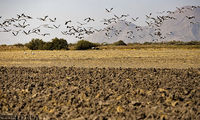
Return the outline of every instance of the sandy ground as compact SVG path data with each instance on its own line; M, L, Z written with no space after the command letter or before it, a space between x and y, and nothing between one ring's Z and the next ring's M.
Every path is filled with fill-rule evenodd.
M98 67L102 68L104 67L109 68L107 67L138 68L192 68L200 68L200 49L187 50L189 49L150 49L144 50L100 50L78 51L0 51L0 66L22 66L26 67L51 66L58 66L63 67L61 66L72 67L70 66L79 67L84 67L91 68Z

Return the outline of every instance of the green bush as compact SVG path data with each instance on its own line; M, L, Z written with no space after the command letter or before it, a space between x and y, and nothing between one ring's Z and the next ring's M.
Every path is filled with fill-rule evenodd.
M189 45L200 45L200 41L190 41L185 44Z
M68 44L66 40L61 38L62 39L55 38L53 39L52 40L52 44L50 43L49 42L47 46L51 45L50 46L50 49L57 50L65 49L66 51L68 48Z
M146 45L150 45L154 43L152 42L145 42L142 44Z
M113 45L120 46L126 46L127 44L123 42L125 41L120 40L118 41L113 43Z
M64 50L68 49L68 44L66 40L62 39L55 38L50 42L45 42L40 39L32 39L29 43L25 44L25 46L32 50L57 50L66 49Z
M183 45L185 43L181 41L173 41L175 40L167 42L166 43L166 44L171 45Z
M53 43L51 42L46 42L43 47L44 50L53 50Z
M29 43L25 44L25 46L32 50L42 50L43 49L43 45L46 43L40 39L32 39Z
M14 44L14 46L19 47L24 47L24 45L20 43L16 43L18 44Z
M76 50L84 50L91 49L93 47L97 47L97 44L95 44L91 42L85 40L82 40L78 41L75 47Z
M0 45L3 47L4 47L8 46L5 44Z

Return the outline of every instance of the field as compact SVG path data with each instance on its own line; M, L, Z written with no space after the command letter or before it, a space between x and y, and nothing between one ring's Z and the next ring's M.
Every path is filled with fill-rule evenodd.
M75 51L76 50L62 51L43 51L39 50L35 51L27 50L6 50L0 51L0 113L6 115L17 115L14 117L35 117L41 119L47 119L92 120L125 120L129 119L133 120L150 119L166 120L177 119L200 120L200 84L200 49L170 49L165 48L155 49L149 48L147 49L119 49ZM0 119L4 117L0 116Z
M72 66L77 67L85 67L89 68L98 67L102 68L107 67L138 68L192 68L200 68L200 49L138 49L140 50L132 49L127 49L121 50L118 49L114 50L95 50L77 51L73 50L67 51L32 51L28 50L24 51L0 51L0 66L22 66L26 67L51 66L61 66L59 67L65 66L70 67Z

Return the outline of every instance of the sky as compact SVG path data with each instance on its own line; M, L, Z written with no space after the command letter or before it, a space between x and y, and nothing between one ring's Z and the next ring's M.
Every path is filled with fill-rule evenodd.
M181 7L189 5L193 5L198 6L200 5L200 0L0 0L0 17L1 15L0 24L4 20L12 17L16 18L17 14L24 14L32 16L33 18L38 18L43 17L47 15L51 18L57 17L56 25L64 25L64 22L68 20L72 20L75 25L77 21L82 22L85 18L90 17L95 19L95 22L90 25L98 28L104 27L100 21L110 16L110 14L106 13L106 9L114 8L112 11L113 14L121 15L122 14L128 14L134 18L139 17L138 21L134 23L138 25L145 26L145 15L151 13L156 14L159 12L166 10L172 10L170 11L176 10L176 7ZM22 33L16 36L13 36L12 33L0 32L0 44L8 44L25 43L29 42L33 38L37 38L41 39L45 41L49 41L53 38L57 37L66 39L69 43L73 43L78 40L69 36L65 36L61 34L59 30L50 30L51 35L45 37L37 35L26 35ZM45 23L42 23L36 19L30 21L31 25L36 26L40 25ZM3 28L0 28L1 32Z

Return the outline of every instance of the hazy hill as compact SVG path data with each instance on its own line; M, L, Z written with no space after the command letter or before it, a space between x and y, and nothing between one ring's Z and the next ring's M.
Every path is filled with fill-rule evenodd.
M170 40L185 41L200 41L200 8L198 8L191 10L189 10L193 8L190 6L183 7L184 9L183 8L184 13L179 13L179 12L177 9L174 14L169 14L169 16L172 16L176 18L176 20L168 20L163 23L161 27L162 33L167 36L166 40ZM194 16L195 18L188 19L187 17L191 17Z
M151 42L154 40L158 39L158 41L170 41L174 40L179 41L200 41L200 8L192 8L192 6L186 6L182 8L181 13L179 10L173 11L171 12L173 13L168 13L167 16L174 17L175 19L176 20L172 19L166 20L164 21L159 28L161 29L162 36L167 37L164 39L160 39L158 36L154 35L156 27L153 28L148 26L141 27L134 24L126 21L118 21L117 23L113 23L104 28L104 31L101 31L89 36L87 39L88 41L103 43L103 42L112 43L116 41L121 40L125 41L126 43L141 42L139 43L147 42ZM188 17L194 17L189 19Z

